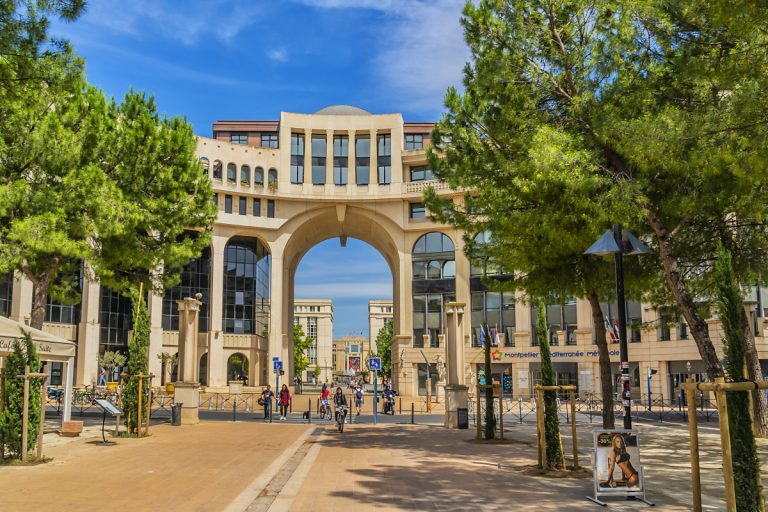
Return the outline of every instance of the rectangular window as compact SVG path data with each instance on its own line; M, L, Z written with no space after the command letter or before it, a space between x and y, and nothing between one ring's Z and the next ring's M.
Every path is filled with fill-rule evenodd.
M349 143L348 136L344 135L333 136L334 166L334 185L347 185L348 181L348 157Z
M678 325L678 338L679 340L683 340L688 339L688 332L687 325L686 323L681 321Z
M304 134L292 134L291 137L291 183L296 184L302 184L304 180Z
M247 144L248 142L248 137L247 133L243 133L242 132L238 133L231 133L230 136L230 142L234 144Z
M271 148L278 148L278 133L274 132L261 132L261 146Z
M11 271L6 274L0 274L0 315L7 317L10 315L13 295L13 272Z
M391 184L391 134L378 135L378 149L377 153L378 157L378 183L381 185Z
M356 136L355 141L355 162L356 184L359 185L368 185L370 177L370 152L371 148L370 143L370 137L367 135L363 136Z
M659 318L658 337L659 341L667 341L671 340L670 325L672 322L670 315L664 313L660 313Z
M423 134L405 134L405 150L416 150L423 149Z
M218 207L219 202L218 199L218 194L214 193L213 196L213 200L214 204Z
M253 201L252 212L253 216L257 217L261 215L261 200L258 198L254 198Z
M247 198L243 197L239 197L239 212L237 212L241 215L246 215L247 213Z
M425 166L416 166L410 168L410 181L414 182L417 181L427 181L435 179L433 174L431 170Z
M642 323L641 312L641 304L637 301L629 300L631 301L627 301L627 324L629 339L630 342L641 342L641 327Z
M426 213L425 207L423 203L410 203L409 206L410 211L409 215L410 219L418 219L425 218L425 211Z
M313 135L311 141L312 139L312 181L313 185L325 185L326 169L327 140L325 136L319 135Z
M229 195L225 195L225 208L224 206L225 213L232 213L233 209L233 196Z
M308 349L308 360L311 365L317 365L317 330L318 317L307 317L307 336L313 340L312 346Z
M267 203L267 217L272 218L276 217L275 216L275 201L273 200L268 200Z

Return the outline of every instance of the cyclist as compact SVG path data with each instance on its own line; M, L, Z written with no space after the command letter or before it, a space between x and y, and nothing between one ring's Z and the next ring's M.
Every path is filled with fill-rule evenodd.
M338 414L341 412L346 417L347 400L342 391L341 387L337 387L336 392L334 395L333 400L335 408L335 418L338 422Z
M330 406L329 402L330 392L326 384L323 384L320 394L321 412L321 419L325 414L327 410L328 418L329 420L331 416L330 411Z

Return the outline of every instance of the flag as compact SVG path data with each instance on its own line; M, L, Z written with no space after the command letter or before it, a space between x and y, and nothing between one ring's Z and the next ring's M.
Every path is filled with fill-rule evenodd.
M608 336L611 343L619 343L618 331L618 327L615 320L611 323L608 318L604 319L605 324L606 332Z

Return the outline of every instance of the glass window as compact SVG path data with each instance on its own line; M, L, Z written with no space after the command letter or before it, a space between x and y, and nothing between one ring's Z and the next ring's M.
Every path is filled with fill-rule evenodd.
M248 137L247 133L237 132L239 133L230 133L230 142L234 144L247 144L248 142Z
M13 271L0 275L0 315L7 317L9 317L11 311L13 292Z
M233 209L233 196L231 195L225 195L225 205L224 209L225 213L232 213Z
M199 332L209 332L209 313L210 297L209 293L210 271L210 248L205 246L200 257L192 259L182 270L179 284L165 291L163 299L162 326L164 330L173 331L179 331L179 317L177 301L187 297L193 297L198 293L202 294L199 316Z
M261 215L261 202L260 198L255 198L253 199L252 210L252 215L257 217Z
M388 134L378 135L378 150L377 154L378 162L378 182L380 185L391 184L391 136Z
M250 167L246 165L242 165L241 168L241 172L240 181L242 185L246 185L246 186L250 185Z
M223 332L234 333L263 334L268 326L270 256L265 246L254 238L234 237L226 246L224 255Z
M443 278L452 278L456 276L455 269L455 260L446 260L443 264Z
M311 141L312 139L312 183L315 185L321 185L325 184L326 168L326 143L327 145L326 137L322 135L313 135Z
M45 317L45 322L67 324L73 325L79 323L80 304L67 304L54 300L49 292L47 297ZM69 289L73 288L79 294L82 290L82 270L80 262L75 269L60 273L56 279L57 284L64 284L66 281L66 287Z
M413 280L419 280L426 279L427 273L426 269L427 265L427 261L413 261Z
M313 342L311 347L309 348L307 356L310 364L313 365L317 364L317 330L318 317L307 317L307 337L311 338Z
M423 149L423 134L405 134L405 150L416 150Z
M414 245L413 254L427 254L445 252L454 252L454 246L450 238L445 234L437 232L430 232L420 237Z
M214 193L213 196L213 200L214 204L218 207L219 202L218 199L218 194Z
M201 157L200 160L201 165L205 174L208 174L210 169L210 164L209 159L205 157Z
M268 185L271 187L275 187L277 186L278 178L278 174L276 169L272 168L268 170Z
M239 209L238 213L241 215L246 215L247 213L247 198L245 197L239 197Z
M259 185L263 185L264 181L264 171L262 167L256 167L254 170L254 184Z
M430 394L434 396L436 392L436 387L439 377L435 363L430 363L428 369L426 363L418 363L418 396L427 396L427 372L429 371Z
M438 260L430 260L427 265L427 279L441 279L442 273L441 275L442 267L442 261Z
M334 185L347 185L348 181L348 157L349 143L348 136L344 135L338 135L333 137L334 163Z
M235 164L233 163L229 163L227 167L227 181L231 183L233 183L236 181L237 169Z
M359 185L368 185L370 177L370 137L367 135L363 136L355 136L355 162L356 184Z
M409 215L410 219L418 219L425 218L426 212L425 207L423 203L410 203L409 205L410 211Z
M427 181L435 179L433 174L431 170L425 166L416 166L410 168L410 181Z
M268 200L267 203L267 217L272 218L276 217L275 216L275 201L273 200Z
M219 160L215 160L213 166L213 178L219 180L223 179L222 178L222 173L223 165L221 161Z
M100 314L99 318L100 326L100 344L108 347L119 346L126 347L128 342L128 333L132 327L132 307L130 299L121 295L107 287L103 285L100 288Z
M302 184L304 180L304 134L292 134L291 137L291 183L298 184Z
M261 132L261 146L271 148L278 148L278 132Z

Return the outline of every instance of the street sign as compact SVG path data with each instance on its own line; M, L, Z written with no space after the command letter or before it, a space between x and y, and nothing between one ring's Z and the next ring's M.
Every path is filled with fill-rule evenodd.
M271 359L274 361L279 361L279 357L276 356Z
M381 358L379 357L369 358L369 368L372 370L381 370Z
M281 361L277 360L273 361L273 371L277 372L283 369L283 364Z

